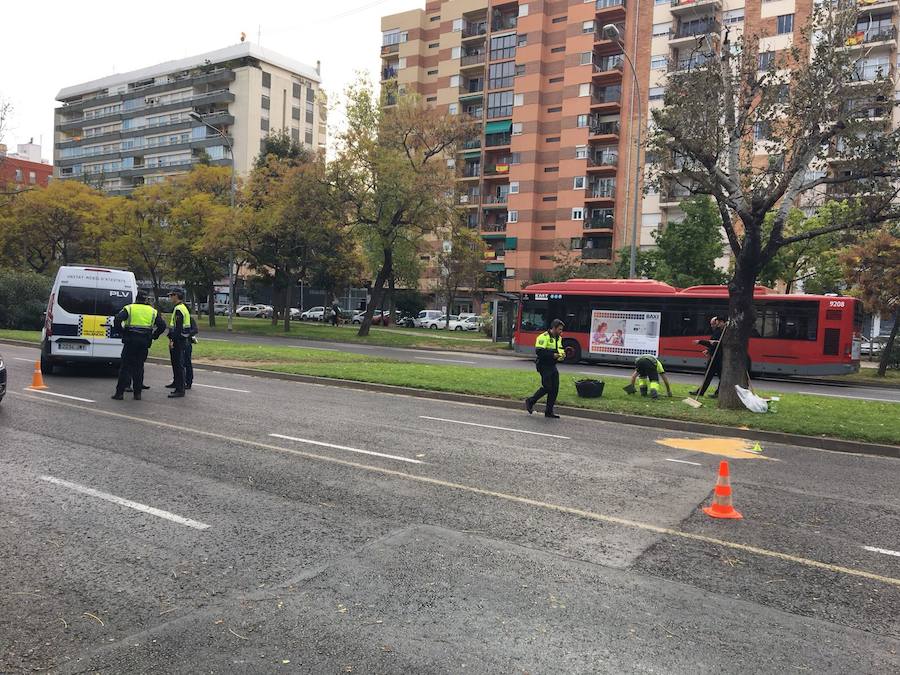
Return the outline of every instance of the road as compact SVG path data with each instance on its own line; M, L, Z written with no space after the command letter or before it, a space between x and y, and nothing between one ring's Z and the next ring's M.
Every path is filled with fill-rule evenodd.
M730 461L735 502L743 521L712 520L697 508L708 501L725 442L705 453L684 449L700 437L586 420L548 420L521 412L198 370L195 388L179 402L163 397L169 369L150 364L144 401L110 401L114 380L102 373L48 376L49 393L28 392L33 349L3 346L10 369L10 394L0 407L0 549L0 672L300 672L308 673L505 672L899 672L900 658L900 504L897 460L775 445Z
M202 339L279 346L289 346L347 352L433 365L455 365L472 367L514 369L533 371L533 360L512 354L490 354L424 350L345 343L329 343L321 341L227 333L218 331L205 333ZM859 386L827 385L775 380L760 380L760 386L768 391L786 393L811 393L831 397L894 402L900 402L900 389ZM561 365L561 371L596 377L627 377L631 371L622 367L587 364ZM669 373L670 381L685 384L699 384L703 374L691 373Z

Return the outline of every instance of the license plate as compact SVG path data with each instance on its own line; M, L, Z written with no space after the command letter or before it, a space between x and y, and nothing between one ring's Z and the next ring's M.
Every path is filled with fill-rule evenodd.
M78 343L72 343L58 342L57 347L60 351L64 350L69 351L87 351L87 345Z

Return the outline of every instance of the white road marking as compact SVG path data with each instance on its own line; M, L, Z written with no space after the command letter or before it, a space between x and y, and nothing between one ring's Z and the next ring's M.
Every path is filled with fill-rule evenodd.
M697 466L704 466L700 463L698 463L684 460L674 459L670 459L668 457L665 461L678 463L682 463Z
M442 358L420 357L413 357L417 360L421 360L441 362L459 363L466 364L475 365L476 362L472 361L453 359Z
M570 437L559 435L505 427L489 425L449 419L426 416L418 416L422 419L432 420L477 427L534 435L560 439L567 440L571 440Z
M874 398L863 396L841 395L807 391L801 391L796 393L818 396L822 396L836 398L841 398L862 400L883 402L896 403L900 403L900 400L878 398ZM787 393L786 393L780 395L785 396L790 395Z
M26 391L44 395L59 397L82 402L91 403L95 403L95 400L62 394L45 390L40 390L36 389L26 388Z
M221 338L215 338L205 337L205 336L200 340L203 341L212 341L227 342L231 342L232 340L225 339Z
M169 512L103 492L72 482L46 475L40 475L40 480L62 486L78 492L162 518L169 520L176 523L200 530L208 529L210 525Z
M195 383L192 384L193 387L202 387L215 389L249 394L252 393L251 391L226 387Z
M279 434L269 433L270 437L293 441L296 442L341 450L399 461L416 464L423 464L419 460L359 449L329 443L294 437Z
M869 546L863 546L864 550L872 552L878 553L900 557L900 551L896 551Z
M26 362L33 364L35 363L35 359L29 359L18 357L14 357L13 356L14 360Z

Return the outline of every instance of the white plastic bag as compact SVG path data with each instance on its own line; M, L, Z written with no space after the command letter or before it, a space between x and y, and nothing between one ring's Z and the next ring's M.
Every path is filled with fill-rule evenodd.
M768 401L758 396L748 389L735 385L735 389L741 401L748 410L755 413L764 413L768 412Z

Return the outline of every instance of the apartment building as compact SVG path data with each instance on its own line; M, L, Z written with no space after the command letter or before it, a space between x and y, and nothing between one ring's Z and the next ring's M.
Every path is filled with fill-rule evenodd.
M238 174L246 173L251 167L268 132L282 129L306 147L324 149L326 140L326 115L318 65L312 67L245 41L223 49L63 88L56 97L61 104L55 112L54 165L57 178L84 180L110 193L126 194L138 186L163 181L173 175L186 172L197 162L208 161L215 165L234 165Z
M634 183L627 168L634 165L632 116L638 111L629 73L623 73L622 43L608 38L602 27L616 24L625 49L633 55L638 18L638 2L630 0L548 0L525 2L490 0L429 0L424 8L382 18L382 81L396 81L399 90L416 93L452 114L467 115L482 122L482 135L451 160L458 169L459 205L488 244L487 269L495 273L505 290L518 290L525 283L553 269L560 255L572 256L592 265L610 265L616 249L628 243L626 213ZM638 68L647 71L649 51L638 57Z
M35 187L47 187L54 167L41 158L41 145L30 142L26 144L18 144L16 153L8 153L6 144L0 144L0 188L12 189L18 191Z

